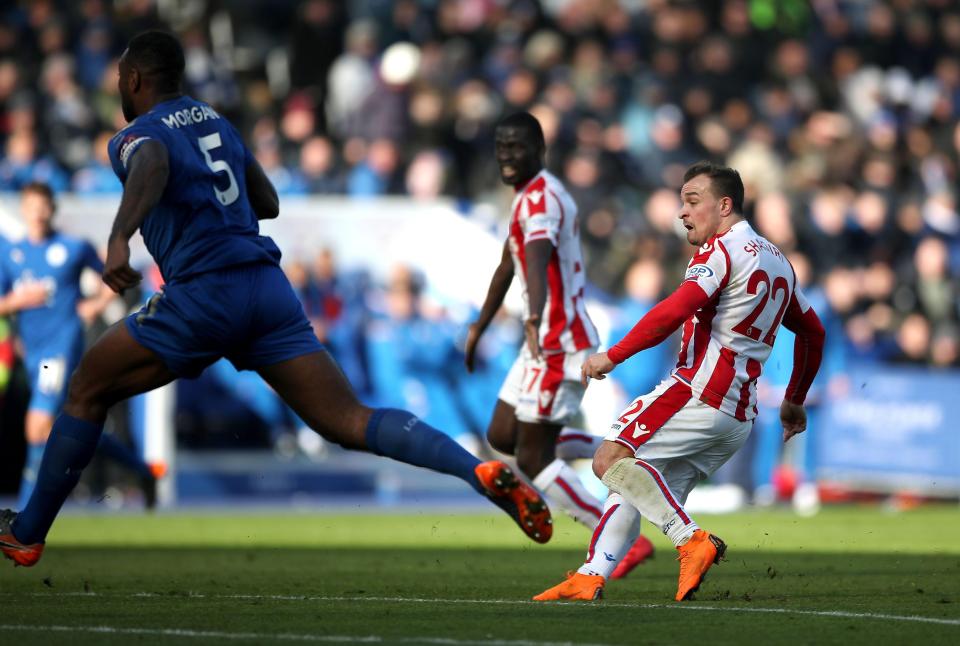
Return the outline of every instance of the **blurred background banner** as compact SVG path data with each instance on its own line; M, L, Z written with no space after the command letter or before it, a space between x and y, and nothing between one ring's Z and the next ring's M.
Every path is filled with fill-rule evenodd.
M502 252L503 241L479 221L459 215L451 199L413 200L402 196L369 198L358 200L341 197L315 197L299 196L283 198L278 220L260 222L261 232L272 237L282 249L285 263L310 262L322 248L333 252L341 270L368 270L377 281L384 281L397 265L407 265L429 277L429 289L447 304L480 306L489 283L486 268L496 267ZM66 232L89 240L99 247L105 248L120 196L81 196L67 194L59 200L57 226ZM0 234L15 237L22 235L22 224L17 216L19 195L0 192ZM138 234L131 241L132 262L141 266L152 262ZM513 312L520 312L519 292L514 288L506 306Z
M960 411L960 371L930 372L914 368L855 365L848 370L850 389L848 395L835 398L826 404L817 446L817 476L856 488L887 492L907 489L920 493L942 496L957 495L960 491L960 433L956 432Z

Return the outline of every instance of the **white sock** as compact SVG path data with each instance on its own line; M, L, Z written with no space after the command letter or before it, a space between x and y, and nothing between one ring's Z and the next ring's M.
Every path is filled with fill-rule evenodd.
M639 535L640 527L640 513L618 493L611 492L606 501L603 515L594 532L584 564L578 570L578 574L599 575L607 579Z
M600 445L604 441L603 437L593 435L582 429L563 427L556 441L556 456L565 461L570 461L578 459L591 459Z
M550 505L562 508L572 518L593 530L602 516L602 503L585 488L576 472L573 468L561 459L557 459L546 467L534 478L533 483L546 497Z
M667 485L661 473L650 464L635 458L623 458L610 467L601 479L611 490L619 493L645 517L660 528L667 537L678 547L686 542L699 527L685 511Z

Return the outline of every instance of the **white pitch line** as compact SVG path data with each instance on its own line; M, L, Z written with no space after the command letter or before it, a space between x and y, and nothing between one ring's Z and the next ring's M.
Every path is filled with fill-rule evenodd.
M326 643L399 643L432 644L443 646L606 646L602 644L583 644L571 642L552 642L521 640L464 640L448 638L426 637L387 637L375 635L360 636L340 635L322 635L287 633L272 634L268 633L237 632L179 629L128 628L107 626L74 626L54 625L0 624L0 630L5 631L90 633L101 634L140 635L208 639L278 641L315 642Z
M0 592L0 596L37 596L42 597L65 596L116 597L166 599L174 599L180 596L190 599L332 602L426 603L433 604L516 605L530 605L545 608L556 606L575 608L605 608L650 609L741 613L755 613L801 615L835 618L878 620L960 626L960 619L949 619L911 615L898 615L883 613L866 613L837 610L825 611L783 608L753 607L723 607L680 604L651 604L607 602L589 603L580 601L540 602L510 599L458 599L399 597L353 596L266 595L244 594L223 595L187 592L182 595L159 594L150 592L121 593L71 592L38 592L25 595L8 592Z

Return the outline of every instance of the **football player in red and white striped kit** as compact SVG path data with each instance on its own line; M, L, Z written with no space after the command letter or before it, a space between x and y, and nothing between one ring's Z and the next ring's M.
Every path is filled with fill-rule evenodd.
M741 447L750 433L757 410L756 382L781 324L795 333L793 372L780 411L785 441L806 429L805 396L820 366L825 329L797 284L793 268L782 252L742 220L743 184L736 170L701 161L685 171L679 216L690 244L699 247L689 264L681 286L649 312L622 340L605 352L592 355L582 366L583 381L602 378L629 357L666 339L682 325L682 339L677 365L666 380L651 392L637 398L619 415L594 458L594 471L609 488L656 525L671 539L679 551L680 573L676 600L689 599L710 567L722 557L727 546L716 536L699 528L682 505L697 482L713 473ZM564 582L533 598L537 600L595 599L600 597L608 573L590 560ZM602 541L602 526L614 519L624 505L608 506L592 542Z
M539 122L530 113L522 112L505 117L495 130L495 152L503 182L515 188L508 237L479 316L469 328L465 349L467 369L472 371L477 343L502 303L514 276L518 278L523 294L525 343L503 384L486 437L496 450L515 456L520 468L544 494L550 503L561 508L593 531L602 517L603 503L588 491L568 463L557 457L556 444L565 423L578 412L585 388L580 379L580 366L599 344L598 335L583 303L585 279L578 227L576 204L558 179L544 169L545 142ZM638 537L639 517L623 518L623 530L628 539ZM599 440L591 447L590 436L567 429L568 438L586 438L590 452L580 457L591 457Z

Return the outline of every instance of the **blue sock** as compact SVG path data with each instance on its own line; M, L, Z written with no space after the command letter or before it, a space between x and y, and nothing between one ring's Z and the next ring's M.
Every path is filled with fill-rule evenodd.
M143 477L150 476L151 472L149 466L126 445L114 436L108 433L102 433L97 447L97 452L106 457L136 472L139 476Z
M376 454L409 464L456 476L469 484L479 492L483 491L473 471L480 462L450 437L425 423L409 412L395 409L380 408L373 412L366 429L366 442L369 450Z
M27 505L18 514L12 526L13 533L20 542L30 544L44 541L53 522L66 499L79 480L81 472L89 463L96 449L104 426L62 414L55 421L44 451L35 487Z
M39 470L44 451L45 443L34 444L28 442L25 462L19 491L17 509L24 509L34 488Z

